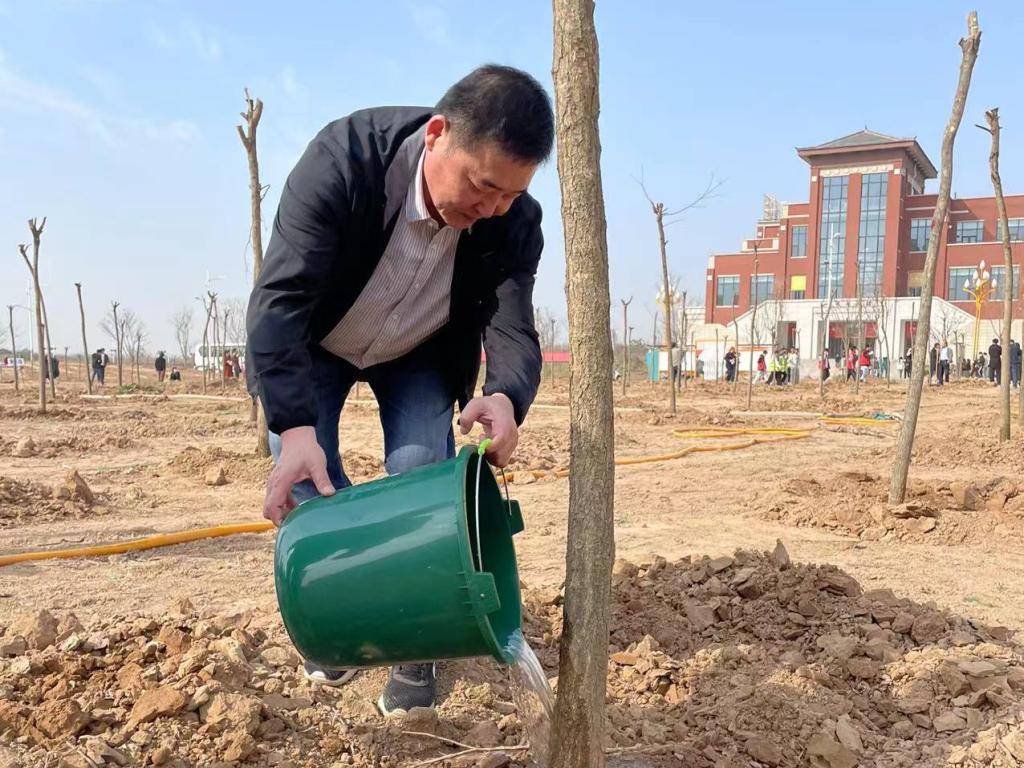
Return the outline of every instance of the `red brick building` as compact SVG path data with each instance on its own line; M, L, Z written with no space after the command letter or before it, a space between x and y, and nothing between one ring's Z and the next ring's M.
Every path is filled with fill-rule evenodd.
M765 215L757 224L755 238L744 240L738 252L715 254L708 260L705 309L706 323L726 326L750 310L754 279L755 245L758 263L758 296L796 302L821 299L834 290L837 298L856 298L858 282L865 296L912 297L919 295L936 194L924 194L926 180L937 177L937 170L914 138L893 138L866 129L824 144L797 149L797 153L809 166L809 202L766 206ZM974 316L975 304L962 287L983 259L1000 285L983 310L982 318L1000 318L1002 293L1006 284L994 197L952 198L946 223L941 227L934 295ZM1019 265L1024 257L1024 195L1006 196L1014 264L1013 293L1021 299Z

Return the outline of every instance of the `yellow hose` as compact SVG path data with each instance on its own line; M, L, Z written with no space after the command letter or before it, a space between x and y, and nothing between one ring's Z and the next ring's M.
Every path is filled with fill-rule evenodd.
M165 534L160 534L108 544L88 546L70 549L34 551L0 556L0 567L22 562L52 559L110 555L161 547L204 539L244 533L254 533L266 531L275 527L268 521L247 523L236 523L188 530Z
M112 555L161 547L241 533L255 533L274 529L269 520L249 523L235 523L156 535L114 543L59 550L40 550L0 556L0 567L17 563L53 559ZM692 453L733 451L784 440L802 439L810 436L811 429L706 427L674 430L672 435L683 438L712 438L753 435L751 439L723 445L692 446L673 452L649 456L619 458L614 461L616 466L623 466L680 459ZM514 482L516 475L530 473L537 479L552 475L561 479L570 475L567 468L559 468L551 471L527 469L504 473L506 481Z

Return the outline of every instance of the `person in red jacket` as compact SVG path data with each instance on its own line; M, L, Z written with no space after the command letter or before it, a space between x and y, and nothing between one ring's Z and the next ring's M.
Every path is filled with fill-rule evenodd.
M849 348L846 358L845 364L846 368L846 381L853 380L856 376L856 369L858 358L857 347L852 344Z
M871 361L869 352L866 347L860 353L858 362L860 370L860 382L866 382L868 373L871 365Z

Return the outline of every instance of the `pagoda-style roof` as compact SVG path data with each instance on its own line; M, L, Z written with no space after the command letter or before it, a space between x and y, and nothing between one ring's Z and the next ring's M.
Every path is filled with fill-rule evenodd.
M915 138L892 137L866 128L862 130L818 145L797 149L798 155L809 163L812 158L825 157L832 155L881 149L904 149L921 169L924 179L937 178L936 169Z

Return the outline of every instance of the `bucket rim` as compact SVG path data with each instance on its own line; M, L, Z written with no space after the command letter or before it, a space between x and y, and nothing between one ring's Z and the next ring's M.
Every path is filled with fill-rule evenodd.
M474 567L472 542L469 533L469 516L471 509L471 502L468 497L466 480L470 471L475 471L474 456L478 462L486 461L474 446L464 446L456 457L457 473L460 479L458 526L460 546L460 555L463 565L467 593L471 587L469 576L476 573L494 573L481 567L479 571ZM485 644L491 650L491 655L501 663L510 664L514 662L513 653L499 642L488 615L473 606L471 610ZM487 473L497 489L497 481L487 463ZM518 590L518 563L513 559L514 574ZM480 482L484 482L482 468ZM521 604L520 606L520 626L521 624Z

